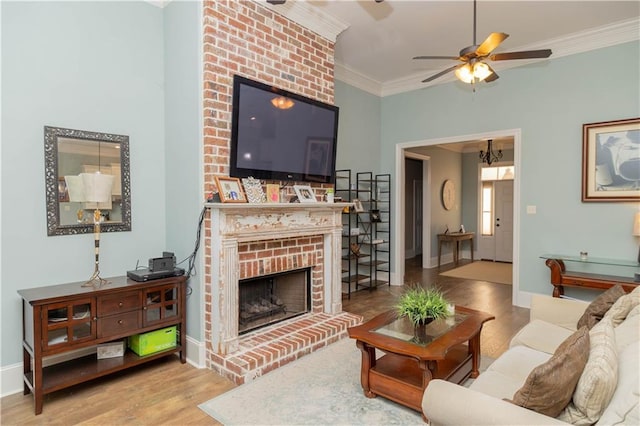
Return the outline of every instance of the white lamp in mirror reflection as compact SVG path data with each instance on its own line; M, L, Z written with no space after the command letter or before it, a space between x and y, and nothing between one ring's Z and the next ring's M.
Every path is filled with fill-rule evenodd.
M64 176L69 190L69 198L71 202L95 203L95 208L93 216L94 226L95 256L95 266L93 275L82 286L101 286L109 283L108 281L100 277L99 264L99 253L100 231L101 215L100 208L103 203L111 203L112 188L114 181L114 176L96 172L98 173L82 173L76 176Z

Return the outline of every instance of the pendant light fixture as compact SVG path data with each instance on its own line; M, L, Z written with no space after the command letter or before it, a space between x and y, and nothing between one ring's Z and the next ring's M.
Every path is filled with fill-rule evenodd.
M479 154L479 158L481 159L483 163L490 165L494 162L499 161L503 156L502 150L498 148L498 152L496 154L493 150L492 145L493 140L489 139L487 142L487 150L485 151L481 150Z

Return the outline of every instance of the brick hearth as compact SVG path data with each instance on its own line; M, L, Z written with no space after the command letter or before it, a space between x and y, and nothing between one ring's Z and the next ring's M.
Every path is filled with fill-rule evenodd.
M347 328L361 323L363 317L349 313L344 312L336 315L321 313L310 314L282 322L276 325L260 329L245 335L240 338L238 351L225 356L217 354L213 355L211 368L220 374L239 384L251 381L260 376L294 361L303 356L337 341L347 336Z

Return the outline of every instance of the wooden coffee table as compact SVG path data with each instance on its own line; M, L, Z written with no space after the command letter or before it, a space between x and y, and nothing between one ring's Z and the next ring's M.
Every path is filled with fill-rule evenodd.
M365 396L372 398L379 395L416 410L422 413L421 404L424 391L431 379L442 379L461 384L469 377L475 378L479 375L480 351L480 334L484 323L495 318L493 315L456 305L454 315L448 318L434 321L426 326L427 337L424 343L415 341L413 325L405 318L398 319L395 310L386 312L363 324L348 329L349 336L355 340L362 353L361 382ZM377 359L375 355L376 349L383 351L384 355Z

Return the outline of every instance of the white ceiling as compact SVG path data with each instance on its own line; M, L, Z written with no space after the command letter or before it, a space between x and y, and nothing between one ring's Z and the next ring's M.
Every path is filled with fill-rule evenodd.
M473 2L468 0L433 1L429 0L386 0L379 4L372 0L348 1L342 0L289 0L285 4L269 7L300 22L300 16L295 12L302 6L312 11L308 27L319 32L317 27L329 27L337 36L335 48L336 78L380 96L426 87L421 81L425 78L457 63L449 60L411 60L416 55L434 55L457 56L461 49L473 44ZM494 52L504 52L546 48L550 48L554 51L550 59L633 40L640 38L640 1L525 1L521 0L499 1L477 0L477 44L481 43L491 32L504 32L510 35ZM525 60L492 62L491 66L498 72L503 68L523 65ZM453 73L430 83L437 84L454 80Z

